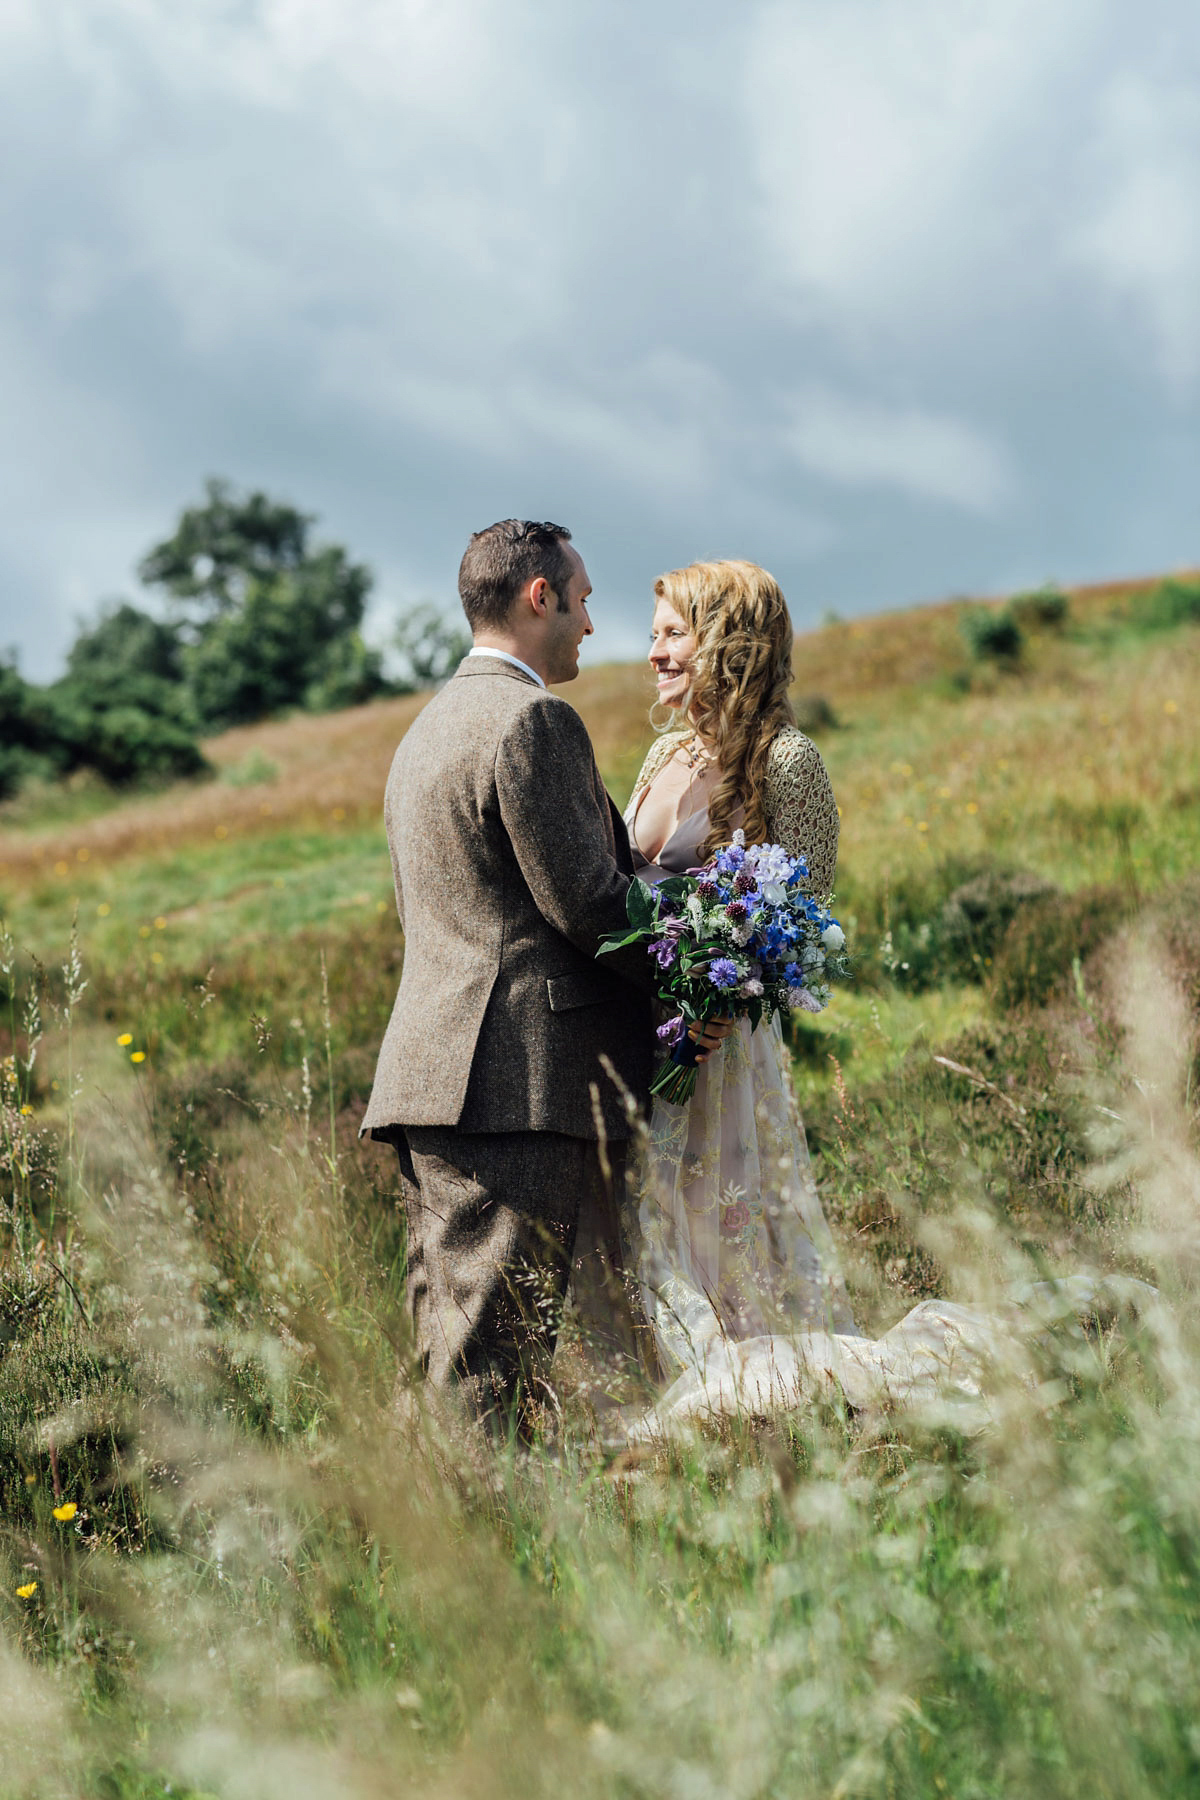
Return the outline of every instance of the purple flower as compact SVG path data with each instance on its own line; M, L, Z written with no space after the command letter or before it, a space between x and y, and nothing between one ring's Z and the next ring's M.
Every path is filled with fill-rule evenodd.
M747 907L741 899L733 899L725 908L726 916L735 923L739 923L747 919Z
M802 986L804 981L804 971L799 963L793 961L786 964L785 969L785 976L788 983L793 986Z
M708 975L709 982L718 989L725 990L735 987L738 981L738 971L733 961L728 958L716 958L711 964Z
M672 1047L679 1042L683 1034L684 1022L682 1013L669 1020L657 1028L656 1035L659 1041L664 1044Z
M670 968L676 960L678 952L676 942L673 938L665 937L651 943L648 947L648 952L655 957L660 969L665 970Z
M718 897L719 891L717 884L711 879L705 878L698 882L696 892L702 901L709 903Z

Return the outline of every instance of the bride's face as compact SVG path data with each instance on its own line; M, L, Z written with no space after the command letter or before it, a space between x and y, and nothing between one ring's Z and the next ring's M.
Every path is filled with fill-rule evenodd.
M689 689L691 664L697 649L697 639L675 609L664 599L658 599L653 617L651 643L648 659L656 675L658 701L676 709L684 704Z

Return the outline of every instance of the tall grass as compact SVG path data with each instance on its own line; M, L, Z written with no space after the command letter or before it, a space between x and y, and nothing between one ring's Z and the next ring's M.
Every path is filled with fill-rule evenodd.
M927 1293L995 1307L1012 1285L1085 1269L1133 1271L1158 1285L1162 1302L1089 1329L1035 1319L989 1376L988 1427L821 1405L622 1455L601 1449L564 1357L561 1436L528 1456L484 1456L395 1411L404 1366L403 1232L390 1162L355 1134L400 960L375 827L330 818L215 840L207 812L174 825L166 801L142 801L61 845L68 876L5 862L6 899L18 942L0 949L0 1503L0 1675L6 1695L3 1796L620 1796L1186 1796L1200 1780L1194 1697L1200 1672L1200 1183L1195 1110L1200 949L1193 889L1178 882L1196 842L1191 715L1163 710L1198 654L1192 636L1124 640L1119 662L1081 611L1078 636L1034 649L1023 677L967 693L866 677L858 699L821 677L847 726L824 742L844 812L843 890L862 952L856 993L795 1038L797 1087L858 1317L878 1331ZM953 935L951 897L970 877L1020 864L1062 890L1000 922L985 954ZM609 774L630 773L640 749L640 688L627 673L595 671ZM929 646L887 624L878 653L911 674ZM306 805L282 724L266 755ZM853 627L833 627L812 649L834 673ZM70 900L80 900L81 961L66 938ZM944 646L959 655L954 609L946 609Z
M1122 1058L1083 1056L1097 1139L1086 1181L1097 1200L1122 1195L1119 1253L1159 1281L1164 1304L1093 1337L1066 1328L1023 1345L1036 1385L995 1375L992 1428L975 1439L901 1415L855 1418L816 1408L613 1462L571 1413L555 1453L484 1462L399 1430L390 1401L405 1347L397 1325L402 1242L394 1210L339 1152L339 1096L313 1105L314 1064L272 1068L274 1035L260 1019L257 1077L236 1088L202 1158L194 1145L164 1162L170 1094L115 1061L94 1031L79 1053L102 1064L78 1111L79 1158L59 1163L54 1229L11 1249L4 1269L11 1335L0 1369L6 1679L18 1705L0 1789L13 1795L491 1793L826 1795L1189 1793L1200 1771L1193 1702L1200 1662L1199 1170L1186 1094L1195 1023L1156 951L1130 946L1123 958ZM958 1162L957 1204L908 1221L937 1257L947 1292L972 1299L1044 1264L990 1195L958 1118L927 1121L929 1166ZM313 975L315 1052L336 1061ZM62 1067L62 1038L43 1052Z

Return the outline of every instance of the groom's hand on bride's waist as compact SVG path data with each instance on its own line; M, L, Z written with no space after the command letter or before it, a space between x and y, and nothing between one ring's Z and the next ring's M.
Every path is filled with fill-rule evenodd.
M699 1047L700 1053L697 1058L697 1063L703 1063L721 1044L734 1028L736 1022L731 1015L719 1015L708 1019L693 1021L689 1028L688 1034Z

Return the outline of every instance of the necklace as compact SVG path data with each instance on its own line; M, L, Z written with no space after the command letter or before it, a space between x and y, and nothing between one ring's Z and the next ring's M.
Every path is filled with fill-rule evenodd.
M691 747L687 749L687 766L689 770L694 770L699 764L708 763L709 755L698 735L694 735L690 741Z

